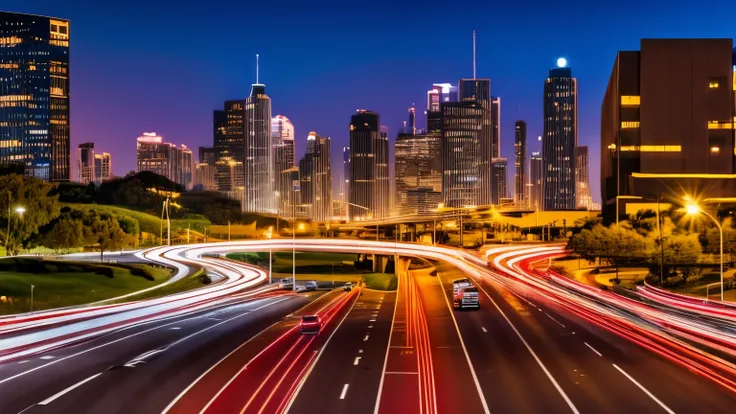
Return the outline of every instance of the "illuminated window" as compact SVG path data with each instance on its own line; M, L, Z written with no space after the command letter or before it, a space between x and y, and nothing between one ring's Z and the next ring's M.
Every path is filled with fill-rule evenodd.
M716 80L713 80L709 81L709 87L710 89L714 89L719 88L719 82Z
M727 130L734 129L734 127L735 123L729 122L708 121L708 129L729 129Z
M621 128L624 129L632 129L639 128L640 124L640 122L636 121L622 121L621 124Z
M720 152L720 148L716 146L714 146L710 148L710 152L713 153L718 153Z
M639 146L632 145L628 146L622 146L620 150L623 152L647 152L651 153L676 152L681 152L682 149L680 145L643 145Z
M621 105L624 106L639 106L640 104L640 96L621 96Z

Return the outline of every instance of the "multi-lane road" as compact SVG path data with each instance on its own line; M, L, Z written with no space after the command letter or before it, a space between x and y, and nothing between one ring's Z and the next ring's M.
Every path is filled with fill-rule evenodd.
M436 267L399 271L397 292L382 292L361 288L297 294L267 290L245 296L240 289L187 312L152 317L91 338L12 359L0 365L0 412L107 413L242 413L468 413L732 412L736 404L736 394L727 383L718 383L701 370L719 368L718 377L733 381L728 353L710 366L685 365L660 354L652 343L639 339L658 332L657 327L636 315L621 312L578 293L566 291L530 271L524 284L513 276L527 271L513 259L530 256L546 257L551 252L509 248L491 252L491 259L504 255L490 270L484 257L452 249L419 245L356 241L300 240L294 249L392 254L425 258ZM267 241L167 248L147 257L192 265L205 253L263 249ZM452 280L470 276L480 288L480 310L452 310ZM317 313L325 323L319 336L300 335L299 316ZM672 342L672 352L692 346L662 332L657 344ZM274 240L270 247L289 250L293 244ZM232 272L222 286L241 280ZM549 291L534 283L555 285Z

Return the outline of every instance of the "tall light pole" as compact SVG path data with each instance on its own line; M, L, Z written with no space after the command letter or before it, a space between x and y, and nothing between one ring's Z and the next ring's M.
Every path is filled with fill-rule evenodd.
M33 310L33 306L34 292L35 286L31 284L31 288L30 305L30 312L34 311Z
M273 228L269 227L268 231L266 233L267 237L269 240L269 284L273 283L272 282L272 246L270 241L272 238L272 234Z
M712 220L716 225L719 231L720 239L720 281L721 289L720 300L724 302L724 287L723 264L723 231L722 227L720 223L715 217L703 210L696 204L688 204L686 207L686 212L691 215L703 214Z

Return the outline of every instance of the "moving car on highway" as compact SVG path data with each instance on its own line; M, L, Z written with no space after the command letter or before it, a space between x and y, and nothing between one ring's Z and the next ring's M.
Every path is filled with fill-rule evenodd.
M322 322L320 317L316 315L306 315L302 317L300 324L300 334L310 334L315 335L319 333L322 326Z
M305 286L307 291L314 291L317 289L318 285L316 281L308 281Z
M279 282L282 289L291 290L293 289L293 280L290 278L282 278Z
M453 281L453 308L460 309L470 308L479 309L479 299L478 290L469 279L460 279Z
M352 282L347 282L344 286L344 291L351 291L353 287L353 286Z

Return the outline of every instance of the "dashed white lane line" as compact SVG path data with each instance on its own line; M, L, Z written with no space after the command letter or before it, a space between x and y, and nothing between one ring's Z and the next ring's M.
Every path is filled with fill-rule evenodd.
M41 358L39 359L46 360L50 360L55 358L54 356L48 355L46 356L39 357Z
M348 389L349 384L344 384L342 391L339 398L339 399L344 400Z
M363 353L363 351L364 350L360 349L359 348L358 353Z
M373 328L373 325L369 325L368 328L371 329Z
M182 328L178 327L174 327L170 328L170 330L179 330Z
M613 366L639 388L653 400L669 414L674 414L674 412L661 401L657 398L649 391L632 377L622 369L615 364Z
M485 327L481 327L482 331L486 333L488 332L486 328Z
M362 357L359 356L355 358L353 365L356 366L358 365L360 360Z
M600 357L602 357L602 354L591 346L591 345L586 342L584 342L585 345Z
M79 387L88 382L91 381L101 375L103 373L98 373L71 386L50 397L47 399L38 403L39 406L43 406L47 405L51 403L57 399Z
M23 361L18 361L17 364L24 364L28 362L30 362L30 360L21 360Z
M566 326L557 320L549 314L545 312L545 313L548 317L559 325L564 328L566 328Z
M369 334L366 334L363 340L365 343L369 338Z
M376 322L376 320L374 317L373 319L369 319L369 322Z

